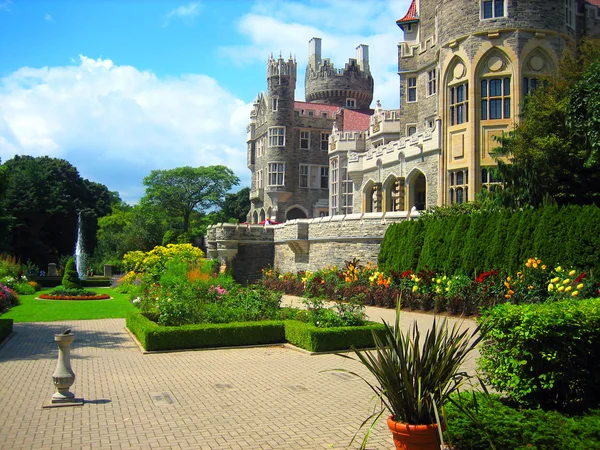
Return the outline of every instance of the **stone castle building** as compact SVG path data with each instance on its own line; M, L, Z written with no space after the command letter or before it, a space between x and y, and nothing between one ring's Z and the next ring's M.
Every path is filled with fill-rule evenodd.
M269 219L279 221L328 215L410 210L474 200L475 195L495 183L489 168L495 165L492 150L498 146L497 138L514 127L523 99L548 75L555 71L561 54L584 36L600 34L600 0L413 0L406 15L396 22L405 34L398 47L400 110L385 110L378 101L372 111L373 79L370 72L367 46L359 45L356 59L351 59L344 69L335 69L328 59L321 59L321 39L313 38L309 45L305 102L294 101L296 61L270 58L267 65L268 91L256 98L248 131L248 165L252 173L250 223Z

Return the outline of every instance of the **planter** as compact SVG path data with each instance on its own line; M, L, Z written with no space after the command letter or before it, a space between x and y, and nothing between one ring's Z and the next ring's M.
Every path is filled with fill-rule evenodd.
M393 438L396 450L440 450L438 424L424 425L412 425L400 422L395 422L392 415L388 419L388 426L393 435Z

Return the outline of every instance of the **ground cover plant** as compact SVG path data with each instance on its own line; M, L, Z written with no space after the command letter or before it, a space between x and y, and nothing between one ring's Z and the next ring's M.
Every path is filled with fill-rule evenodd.
M105 288L94 290L98 293L109 293L113 298L109 300L82 300L74 301L42 300L36 299L39 294L23 295L19 296L20 304L11 308L0 317L4 318L10 318L17 322L38 322L72 320L85 320L109 318L126 318L127 312L136 310L129 300L128 296ZM50 288L39 292L40 293L50 293Z

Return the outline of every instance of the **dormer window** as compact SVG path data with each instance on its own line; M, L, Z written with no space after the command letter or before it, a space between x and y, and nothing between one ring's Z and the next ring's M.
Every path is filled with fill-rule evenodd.
M346 101L346 107L349 108L356 108L356 100L352 98L347 98Z

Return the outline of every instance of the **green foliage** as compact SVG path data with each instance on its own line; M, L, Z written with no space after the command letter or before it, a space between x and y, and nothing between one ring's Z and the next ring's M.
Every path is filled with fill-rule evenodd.
M79 277L75 266L75 262L73 258L70 258L66 264L62 281L62 286L69 289L76 289L81 288L81 281Z
M0 318L0 343L1 343L12 333L13 325L13 321L12 319Z
M239 184L239 180L230 169L224 166L194 167L187 166L168 170L153 170L143 181L146 191L141 203L159 206L168 214L182 218L182 232L188 232L190 224L190 218L193 211L205 211L216 206L221 206L226 193L232 187Z
M0 278L11 277L15 279L19 278L22 271L21 265L15 257L10 255L4 254L0 254Z
M304 323L299 321L289 320L285 322L285 337L287 341L296 346L312 352L328 352L346 350L353 348L370 348L374 346L373 334L382 335L384 328L383 324L375 323L370 323L360 326L345 326L325 328L315 326L309 323Z
M594 205L561 207L549 205L536 209L525 209L521 211L476 211L470 216L466 214L449 214L442 216L425 217L417 221L408 221L390 225L383 240L379 257L379 269L398 272L428 267L447 275L461 273L469 276L496 269L513 274L520 270L523 262L533 256L552 266L560 265L580 267L593 273L600 273L600 208Z
M52 290L48 295L67 296L92 296L99 295L95 291L79 288L68 288L63 285Z
M91 254L96 244L97 219L109 213L113 197L106 187L82 178L75 167L65 160L47 157L16 156L2 164L9 176L4 205L13 218L8 242L9 250L20 260L30 259L39 266L45 266L48 262L56 261L59 255L71 254L76 240L78 215L81 212L84 227L83 232L85 239L86 253Z
M496 448L507 450L552 450L556 449L585 450L600 449L600 410L595 410L581 416L568 416L556 411L545 411L541 409L523 409L508 405L495 395L486 396L479 393L464 392L459 395L455 394L451 397L454 402L463 406L462 410L449 401L444 407L447 427L444 438L454 448L462 450L489 450L489 438ZM476 424L464 412L465 407L472 411L477 418Z
M240 190L239 192L226 195L222 206L222 211L224 218L223 222L228 222L231 218L237 222L245 222L251 205L250 200L250 188L247 187Z
M355 301L351 301L346 303L342 302L336 302L334 307L328 308L324 307L324 301L320 298L307 298L302 301L307 308L306 321L316 327L323 328L335 327L360 326L364 324L366 316L364 304Z
M432 328L427 331L423 340L416 321L405 333L400 326L401 307L397 307L394 326L384 323L383 338L373 332L375 352L355 350L355 358L344 355L340 356L360 361L375 378L376 383L354 373L352 373L365 381L381 401L383 406L379 412L374 412L362 425L374 417L376 421L386 410L392 415L394 420L411 424L435 424L437 412L447 400L448 396L459 389L471 376L459 369L483 337L478 335L479 327L470 333L466 330L460 330L457 322L451 329L445 318L440 322L434 319Z
M480 349L481 356L479 363L487 383L524 405L561 410L570 410L600 407L600 299L588 299L529 305L515 305L505 304L488 311L482 319L487 336Z
M127 327L138 339L142 345L147 351L237 346L280 343L285 341L284 324L280 321L242 322L222 324L212 324L190 325L175 327L162 327L137 312L128 314L126 321Z

